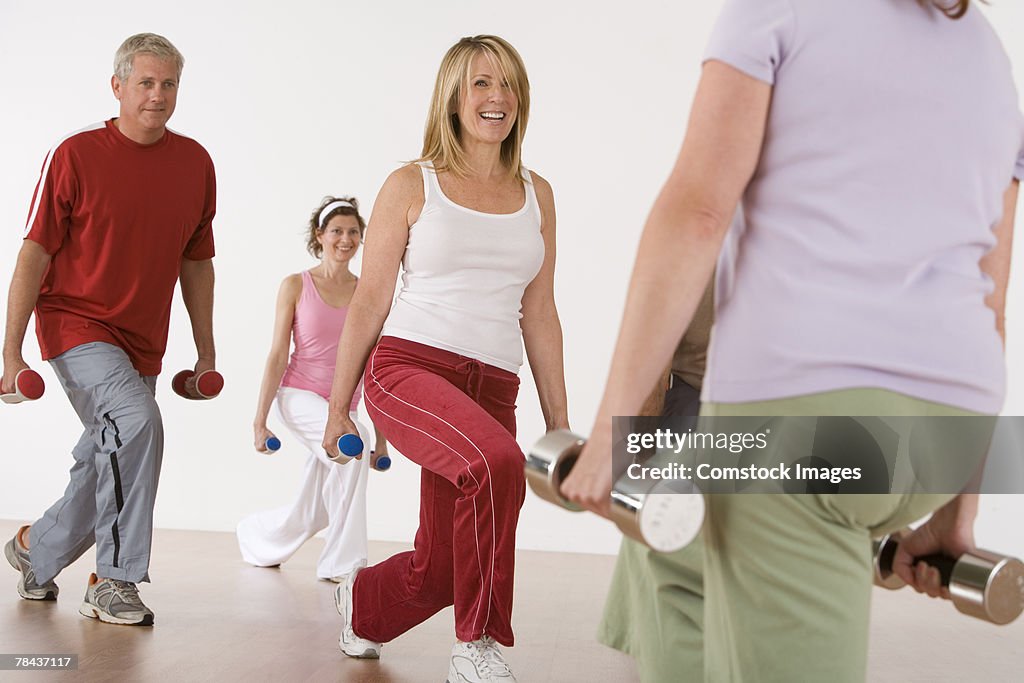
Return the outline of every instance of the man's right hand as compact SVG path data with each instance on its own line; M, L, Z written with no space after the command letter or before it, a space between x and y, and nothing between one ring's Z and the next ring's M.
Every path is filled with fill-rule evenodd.
M4 360L2 383L0 383L0 393L7 394L14 393L16 389L15 384L15 379L20 370L29 369L29 367L20 355L14 358Z
M19 371L29 368L22 356L22 346L29 320L37 302L43 277L52 259L42 245L30 239L25 239L20 250L9 290L3 348L3 362L2 393L11 393L15 392L15 377Z

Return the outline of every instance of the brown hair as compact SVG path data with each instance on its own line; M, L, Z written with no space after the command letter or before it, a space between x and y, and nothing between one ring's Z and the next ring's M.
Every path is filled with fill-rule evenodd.
M333 217L340 215L356 217L359 226L361 238L364 235L366 224L359 212L359 203L354 197L342 197L326 196L310 216L307 228L307 251L316 258L320 258L324 249L316 237L322 234L325 227ZM340 206L333 209L320 221L320 214L328 205L337 201L349 202L353 206Z
M923 6L933 6L943 13L948 17L952 19L958 19L964 16L968 10L970 4L970 0L917 0Z

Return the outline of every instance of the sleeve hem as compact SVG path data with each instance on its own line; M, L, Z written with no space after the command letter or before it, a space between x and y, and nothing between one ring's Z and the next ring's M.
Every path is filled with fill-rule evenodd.
M29 232L23 237L23 241L28 240L32 241L42 247L47 254L52 257L56 254L59 249L59 247L51 250L49 246L41 240Z
M755 79L763 82L769 85L774 85L775 75L773 69L752 59L736 56L725 57L711 54L704 57L702 61L702 65L712 60L721 62Z
M184 259L192 261L200 261L211 260L216 256L212 248L211 250L194 253L187 253L182 255Z

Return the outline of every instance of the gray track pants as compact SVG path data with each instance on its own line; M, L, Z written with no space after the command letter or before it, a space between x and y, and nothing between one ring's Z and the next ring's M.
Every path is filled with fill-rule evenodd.
M49 361L86 430L72 452L75 462L70 471L70 481L64 494L30 529L31 561L40 584L50 580L93 545L97 546L97 576L137 582L148 581L153 513L163 450L163 426L154 396L156 376L141 377L121 348L107 343L91 342L73 348Z

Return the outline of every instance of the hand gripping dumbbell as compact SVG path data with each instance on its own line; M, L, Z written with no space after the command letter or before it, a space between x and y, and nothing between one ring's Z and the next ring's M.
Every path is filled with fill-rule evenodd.
M28 368L24 368L17 373L15 377L15 392L7 394L0 394L0 400L8 404L15 404L23 402L36 400L42 396L45 390L45 384L41 376L36 372Z
M215 370L208 370L198 374L195 385L199 398L189 394L186 389L186 382L196 374L193 370L182 370L172 377L172 388L175 393L184 398L191 400L203 400L215 398L221 391L224 385L224 377Z
M939 570L942 584L947 587L957 610L967 615L1001 625L1010 623L1024 611L1024 562L1016 558L1000 555L987 550L977 549L956 559L943 555L936 554L915 558L915 563L923 561ZM876 585L892 590L898 589L907 584L891 569L899 542L910 530L904 529L875 540L873 546L874 581Z
M705 507L703 496L699 493L676 493L662 480L634 480L624 475L614 483L611 495L611 519L624 534L660 552L673 552L686 546L697 536L703 523ZM525 470L527 482L536 494L547 501L572 511L579 511L583 509L562 496L560 488L576 461L585 443L585 439L567 430L556 430L548 433L534 444L527 456Z
M347 463L349 459L353 458L361 454L364 449L364 444L361 438L355 434L344 434L337 440L337 446L342 456L348 456L346 457L329 458L335 462ZM390 467L392 463L390 457L386 455L381 455L373 466L378 471L387 471Z
M390 457L386 454L382 454L377 457L372 466L375 470L383 472L389 470L392 464ZM371 450L371 459L374 453Z

